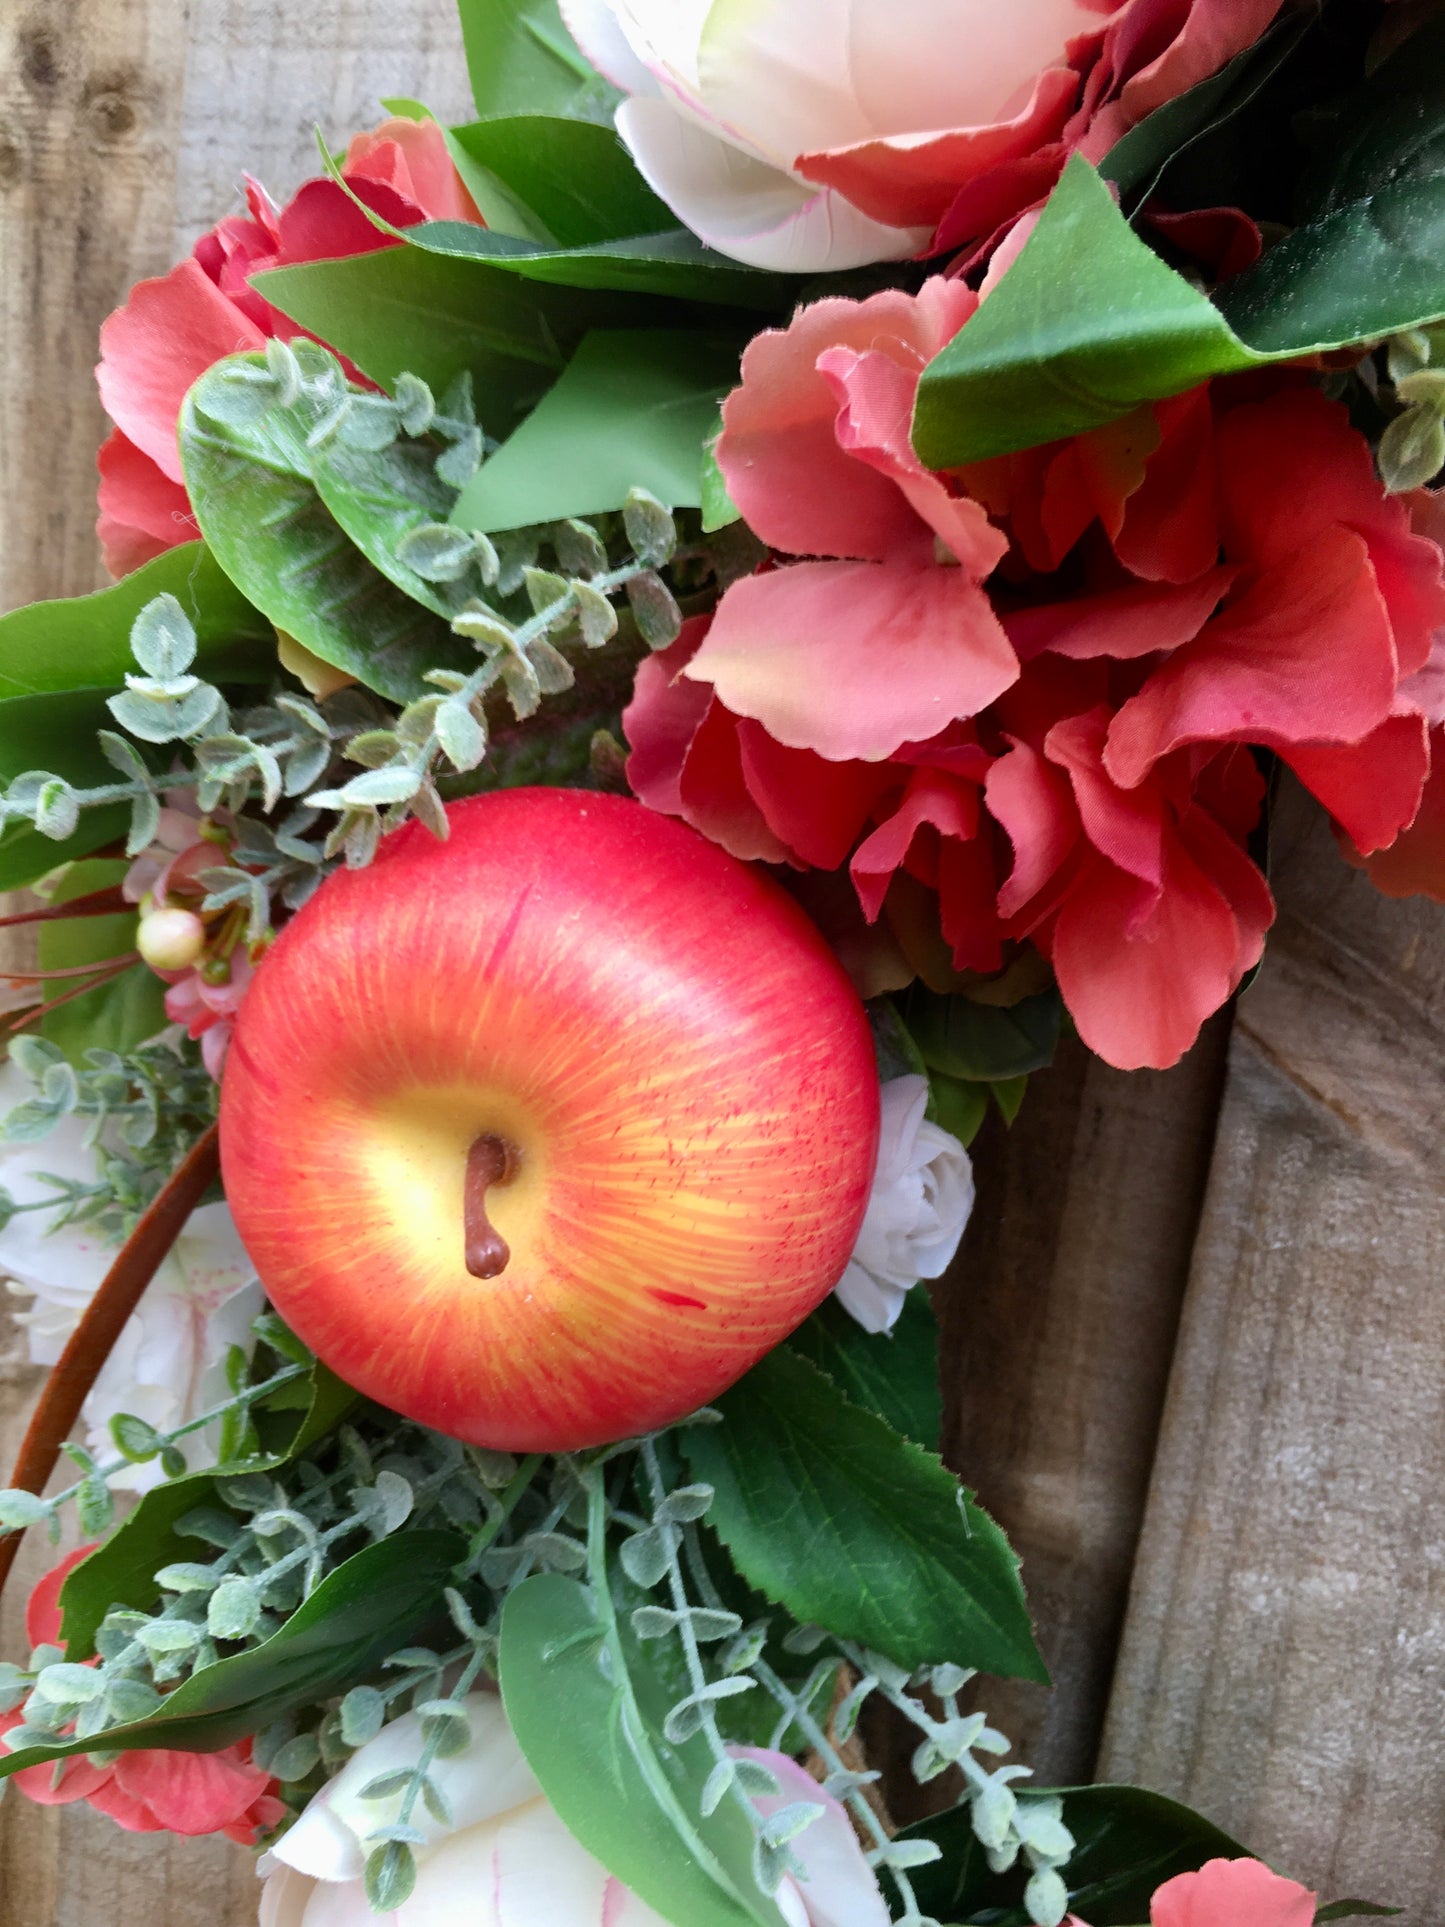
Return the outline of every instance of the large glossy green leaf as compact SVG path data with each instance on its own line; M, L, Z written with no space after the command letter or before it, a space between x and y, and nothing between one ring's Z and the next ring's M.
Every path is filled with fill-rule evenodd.
M318 494L305 444L305 426L293 409L278 408L244 426L225 421L226 364L219 364L196 383L183 404L179 433L184 473L195 511L209 544L233 578L274 623L322 659L393 700L406 702L425 692L424 673L433 668L469 669L476 660L470 646L450 632L447 622L383 576L344 531Z
M159 1710L147 1718L105 1731L107 1749L160 1748L211 1752L255 1733L293 1709L322 1701L367 1677L389 1653L404 1645L443 1608L443 1591L467 1548L459 1534L423 1529L401 1533L362 1549L328 1575L276 1634L259 1646L202 1669L167 1696ZM28 1767L95 1749L95 1740L78 1739L50 1747L30 1747L0 1758L0 1780Z
M264 682L276 671L275 636L270 626L233 583L203 543L194 541L170 550L116 584L82 597L34 603L0 617L0 702L19 696L76 689L120 689L126 672L134 669L128 639L133 621L147 603L164 592L176 597L193 623L197 637L196 672L213 682Z
M671 508L699 506L702 498L703 444L713 426L721 398L736 384L740 346L735 340L688 331L608 331L587 335L563 376L528 418L466 485L451 518L463 527L489 532L620 509L632 488L643 487Z
M121 975L61 1005L41 1019L42 1033L77 1064L85 1050L96 1047L124 1053L155 1034L165 1025L164 984L148 966L138 962ZM59 919L39 924L39 967L43 970L64 970L88 963L100 963L134 949L139 914L132 908L113 915ZM122 859L90 859L71 864L52 896L55 905L122 883L130 865ZM74 985L62 979L48 987L47 996L60 994Z
M947 1661L1000 1675L1046 1681L1047 1673L1034 1642L1015 1557L1001 1531L941 1462L844 1397L830 1377L787 1347L774 1352L718 1401L724 1423L686 1429L679 1439L696 1477L717 1489L709 1519L746 1581L799 1619L867 1644L907 1667Z
M503 437L561 373L568 357L590 328L644 326L657 321L654 305L633 295L566 286L566 274L555 275L559 287L536 285L542 277L524 278L518 263L532 260L527 242L456 223L432 223L408 232L485 236L485 251L397 246L347 258L276 269L254 277L254 286L294 321L344 355L381 386L392 390L403 371L421 376L439 395L459 373L470 373L482 423L493 436ZM539 260L571 259L546 253Z
M1146 401L1182 391L1219 372L1251 365L1261 359L1236 338L1216 307L1147 248L1120 213L1106 184L1081 156L1072 158L1023 251L978 311L924 371L915 408L913 435L918 455L932 468L954 467L1094 429Z
M165 1565L204 1555L201 1542L177 1531L177 1521L197 1508L214 1503L216 1468L186 1474L152 1488L95 1551L66 1577L59 1599L63 1610L63 1636L70 1660L84 1660L94 1652L94 1634L111 1605L121 1605L149 1611L158 1599L154 1574ZM263 1452L227 1469L236 1472L273 1472L331 1432L357 1402L357 1394L317 1361L302 1384L306 1394L300 1405L256 1414Z
M747 1816L730 1799L705 1821L700 1815L700 1797L713 1762L702 1736L675 1747L661 1734L669 1692L629 1637L618 1632L625 1678L619 1677L619 1649L608 1649L593 1596L585 1586L557 1575L538 1575L514 1590L504 1608L500 1647L500 1677L507 1714L531 1768L568 1829L606 1867L675 1927L780 1927L782 1915L757 1887L751 1871L753 1830Z
M619 97L588 65L562 22L557 0L460 0L459 9L469 76L479 116L515 113L601 113Z
M1413 35L1354 95L1324 144L1325 160L1306 185L1305 219L1249 272L1224 285L1218 305L1237 332L1256 349L1284 355L1367 339L1445 318L1445 20L1438 19Z
M824 1371L854 1404L879 1417L904 1436L933 1451L938 1450L942 1405L939 1381L938 1326L926 1291L921 1287L908 1294L898 1320L890 1334L868 1333L831 1297L787 1339L788 1347Z
M405 538L421 525L446 521L457 497L435 476L435 451L422 444L400 441L383 452L353 450L338 438L310 455L311 476L318 493L343 532L380 573L412 600L448 619L471 592L456 585L427 582L400 558Z
M1248 1850L1196 1812L1161 1795L1131 1786L1100 1785L1062 1790L1065 1822L1077 1841L1076 1853L1062 1872L1069 1888L1071 1913L1094 1927L1134 1927L1148 1920L1150 1898L1158 1885L1180 1873L1196 1870L1212 1858L1245 1858ZM1029 1917L1022 1903L1028 1868L992 1875L966 1809L956 1808L904 1830L901 1839L936 1842L943 1857L911 1874L921 1909L947 1921L987 1920L1001 1927L1028 1927ZM1027 1782L1015 1791L1028 1792Z
M563 249L660 231L671 225L674 217L643 180L612 126L551 115L513 113L451 129L449 138L467 159L501 182L540 224L539 238Z
M427 222L406 230L407 244L426 253L485 262L525 280L585 290L663 297L786 315L801 284L794 278L743 267L706 246L687 230L676 226L655 233L598 242L574 248L549 248L462 222ZM656 314L638 319L659 320Z

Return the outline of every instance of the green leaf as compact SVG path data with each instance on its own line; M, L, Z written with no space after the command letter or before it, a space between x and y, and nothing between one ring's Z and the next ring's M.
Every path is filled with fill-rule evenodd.
M868 1644L906 1667L949 1661L1002 1676L1048 1680L1031 1631L1015 1558L1001 1531L936 1457L905 1440L880 1419L852 1404L816 1366L785 1348L770 1355L717 1402L725 1423L684 1430L679 1442L695 1476L717 1488L710 1522L748 1583L803 1621Z
M116 690L135 667L128 644L132 623L148 603L161 594L173 594L195 627L197 643L196 674L213 683L264 683L276 672L275 637L271 627L234 584L202 542L191 542L170 550L112 586L81 597L35 603L0 617L0 731L6 702L18 697L70 690ZM98 718L104 716L103 703L96 704Z
M127 1052L165 1027L164 984L144 963L137 963L123 974L48 1013L41 1021L41 1033L77 1064L88 1047ZM69 969L81 964L106 960L134 949L138 915L133 909L114 915L59 919L39 924L39 967L44 970ZM51 898L54 905L121 883L129 867L124 860L94 859L70 865ZM74 985L62 980L46 993L55 994Z
M1158 1885L1180 1873L1195 1871L1211 1859L1247 1857L1247 1850L1196 1812L1164 1796L1135 1787L1103 1785L1061 1790L1064 1823L1075 1837L1076 1852L1062 1872L1069 1889L1071 1912L1094 1927L1133 1927L1149 1919L1150 1899ZM921 1911L949 1920L987 1919L1001 1927L1028 1927L1029 1917L1022 1903L1028 1868L992 1875L966 1809L956 1808L904 1830L899 1839L935 1842L942 1849L942 1858L911 1873ZM1023 1796L1036 1791L1028 1784L1015 1790Z
M868 1334L832 1296L786 1340L789 1348L825 1372L852 1403L884 1420L897 1432L932 1451L938 1450L942 1410L939 1375L937 1322L926 1291L920 1288L909 1293L891 1334Z
M940 1072L950 1079L999 1084L1046 1067L1052 1061L1060 1032L1063 1009L1056 990L1051 989L1006 1007L979 1004L964 996L936 994L917 984L898 998L899 1011L931 1072Z
M722 418L720 409L703 444L703 462L701 492L702 530L706 534L714 533L739 521L742 515L731 497L717 458L717 444L722 431Z
M537 1575L510 1593L503 1612L499 1663L504 1705L523 1752L549 1800L578 1841L665 1919L692 1927L778 1927L782 1917L756 1886L751 1873L753 1830L746 1815L730 1800L704 1821L700 1816L701 1793L713 1760L701 1736L675 1746L661 1736L669 1694L624 1630L604 1663L606 1630L587 1587L559 1575ZM616 1677L618 1649L626 1667L626 1680Z
M114 781L116 774L100 752L95 732L111 722L104 705L109 689L74 689L61 692L13 697L0 703L0 785L31 769L48 769L80 788L96 788ZM0 836L0 890L20 889L60 865L125 837L130 819L129 807L123 804L84 811L73 835L55 841L23 822L10 823Z
M1320 1908L1315 1915L1316 1924L1343 1919L1366 1917L1396 1917L1404 1910L1357 1899L1344 1899Z
M234 357L203 374L186 397L179 426L182 462L193 505L213 552L272 621L317 656L395 701L406 702L426 692L425 673L432 668L470 669L474 654L439 617L383 576L349 538L318 494L306 445L306 426L296 408L275 408L250 423L223 422L225 384L232 378ZM261 367L260 355L244 358Z
M930 1091L929 1115L936 1122L955 1136L967 1148L976 1136L987 1114L990 1085L949 1076L933 1068L928 1072Z
M266 271L253 284L289 317L351 360L372 379L391 392L404 371L420 376L440 396L460 373L471 373L479 417L493 436L505 435L562 371L568 356L589 328L641 326L657 318L652 304L623 294L580 292L565 285L550 289L523 278L508 250L519 250L529 259L527 245L503 235L492 235L489 257L471 251L437 252L414 246L383 248L368 254ZM480 235L487 232L446 223L426 226Z
M1183 391L1216 374L1263 361L1233 334L1219 310L1155 255L1131 230L1099 175L1078 155L1071 160L1022 252L977 312L923 372L915 409L912 439L919 456L930 468L956 467L1095 429L1149 400Z
M671 508L700 506L702 495L702 450L722 397L737 380L738 348L733 341L699 333L659 331L589 333L562 376L529 417L475 475L457 502L452 519L462 527L490 532L620 509L633 489L641 487Z
M607 102L620 98L588 65L563 23L556 0L460 0L459 8L469 77L478 114L557 113L605 110Z
M446 520L457 498L435 475L434 452L423 445L400 441L384 451L357 450L338 437L310 454L311 475L322 501L344 533L373 566L404 594L445 619L455 613L470 591L424 578L403 559L406 539L418 528Z
M1265 36L1237 55L1218 72L1163 105L1127 131L1098 165L1100 173L1127 195L1140 188L1145 199L1171 160L1205 135L1219 129L1250 105L1298 45L1311 22L1308 11L1286 13Z
M787 315L802 284L798 279L744 267L707 247L685 228L673 227L649 234L598 242L574 248L553 248L482 229L468 222L425 222L405 230L406 245L428 253L485 261L518 277L579 289L669 297Z
M69 1658L82 1661L93 1653L95 1631L113 1604L149 1611L159 1594L154 1574L165 1566L194 1559L198 1540L179 1531L178 1522L190 1511L214 1503L216 1472L213 1468L173 1479L147 1492L110 1538L67 1576L61 1592L64 1640ZM246 1472L272 1472L335 1430L358 1396L317 1361L304 1381L310 1393L304 1406L256 1415L265 1453L245 1463Z
M1328 130L1324 163L1305 184L1306 219L1251 270L1227 283L1218 303L1227 319L1254 348L1283 357L1400 332L1445 317L1445 22L1438 19L1418 31L1351 96L1339 123Z
M204 1667L169 1694L155 1714L105 1731L106 1749L161 1748L212 1752L253 1734L296 1708L325 1700L365 1676L435 1616L447 1579L467 1549L460 1534L420 1529L364 1548L335 1569L272 1637L254 1649ZM93 1749L96 1740L79 1738L45 1747L28 1747L0 1758L0 1780L26 1768Z
M470 160L501 181L542 225L542 233L533 237L545 245L568 248L660 231L670 226L675 218L643 180L612 126L536 113L512 114L451 129L451 140Z

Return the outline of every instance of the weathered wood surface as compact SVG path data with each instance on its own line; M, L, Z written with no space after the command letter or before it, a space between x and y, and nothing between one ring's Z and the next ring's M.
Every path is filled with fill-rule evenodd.
M455 119L466 113L468 94L453 0L59 0L0 0L0 493L0 608L89 588L103 580L94 535L94 456L105 426L92 379L100 322L138 276L164 272L218 216L238 206L243 169L282 195L317 168L315 128L334 143L381 117L381 96L417 96ZM249 1858L226 1843L127 1835L87 1809L43 1809L15 1796L0 1805L0 1927L248 1927L256 1918L256 1882ZM0 1301L0 1456L12 1460L38 1379ZM0 1615L0 1649L11 1655L25 1650L21 1608L28 1586L52 1555L41 1545L26 1548Z
M1103 1777L1135 1778L1192 1801L1259 1851L1335 1896L1354 1893L1400 1904L1415 1927L1445 1923L1445 1195L1445 915L1432 905L1385 903L1335 857L1325 825L1295 798L1283 814L1276 877L1282 913L1262 975L1237 1012L1216 1155L1195 1255L1100 1767Z

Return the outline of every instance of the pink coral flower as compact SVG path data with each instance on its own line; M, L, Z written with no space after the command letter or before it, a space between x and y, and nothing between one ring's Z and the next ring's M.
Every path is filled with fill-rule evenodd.
M1151 1903L1151 1927L1312 1927L1318 1896L1295 1881L1275 1874L1260 1861L1215 1859L1196 1872L1181 1874L1157 1889Z
M369 252L400 245L372 222L335 181L319 179L305 183L285 208L278 211L255 182L247 181L247 215L227 217L197 243L193 255L162 277L141 281L103 325L97 378L103 405L116 428L100 450L99 535L110 572L120 576L197 533L181 472L175 429L186 390L215 361L234 352L259 349L271 335L287 340L301 331L249 284L259 270ZM428 219L482 221L450 159L442 130L435 123L394 119L352 139L342 169L354 193L393 226L406 227Z
M743 357L741 386L726 401L717 457L734 500L763 542L801 560L732 585L685 675L708 684L733 714L759 722L776 742L835 761L876 761L981 709L1014 681L1018 664L981 585L1008 546L982 507L921 466L910 445L911 411L922 368L973 314L978 299L962 284L938 276L916 297L892 290L859 302L831 298L801 311L788 328L758 336Z
M95 1767L84 1755L62 1762L58 1780L51 1764L27 1768L12 1776L22 1792L38 1805L63 1805L84 1801L130 1832L168 1831L185 1835L221 1833L243 1845L251 1845L287 1811L275 1793L275 1780L250 1763L250 1743L242 1742L206 1755L167 1749L139 1749L123 1752L111 1766ZM42 1577L31 1593L26 1612L27 1633L32 1646L61 1644L60 1591L67 1576L97 1548L88 1544L75 1550ZM0 1735L21 1723L23 1716L18 1710L0 1719Z

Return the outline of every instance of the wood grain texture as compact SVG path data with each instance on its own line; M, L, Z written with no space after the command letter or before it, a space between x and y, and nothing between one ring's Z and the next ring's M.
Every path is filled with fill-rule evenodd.
M1252 1847L1332 1896L1356 1893L1401 1905L1415 1927L1445 1924L1445 1307L1445 912L1426 903L1388 904L1336 858L1320 816L1294 796L1283 814L1276 879L1282 912L1260 980L1242 1002L1231 1045L1227 1089L1101 1761L1106 1777L1134 1778L1192 1801Z
M1066 1785L1092 1776L1212 1143L1222 1077L1227 1018L1216 1019L1183 1063L1168 1073L1125 1074L1109 1069L1071 1040L1050 1069L1035 1078L1012 1130L992 1119L975 1150L979 1204L943 1303L947 1452L1017 1548L1054 1689L990 1681L979 1698L1045 1783Z
M45 596L81 593L103 581L94 534L94 455L105 428L92 377L100 322L137 277L164 272L213 221L241 206L241 173L250 169L280 198L316 168L315 127L334 145L381 117L381 96L421 97L445 117L464 118L469 99L453 0L307 0L304 6L249 0L0 0L0 403L0 610ZM256 1920L256 1882L250 1859L227 1842L127 1835L87 1809L43 1809L15 1795L0 1805L0 1927L247 1927ZM0 1301L0 1451L9 1463L22 1434L39 1375L25 1363L24 1340ZM26 1651L22 1605L29 1586L54 1555L42 1542L25 1546L0 1614L0 1646L9 1655ZM18 954L0 948L0 968Z

